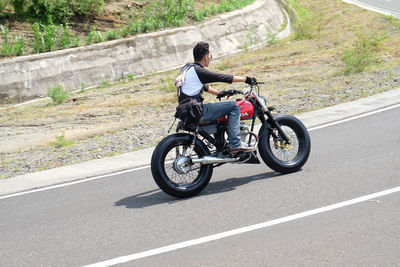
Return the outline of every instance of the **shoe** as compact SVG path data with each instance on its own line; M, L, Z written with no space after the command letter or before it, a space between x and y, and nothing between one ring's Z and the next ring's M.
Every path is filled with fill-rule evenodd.
M236 147L230 148L230 153L245 152L251 152L255 150L255 147L249 146L246 144L242 142L240 146Z

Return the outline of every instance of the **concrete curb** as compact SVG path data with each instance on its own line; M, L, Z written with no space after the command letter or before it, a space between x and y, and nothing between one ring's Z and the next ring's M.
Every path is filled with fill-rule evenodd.
M34 173L19 176L3 180L0 180L0 196L29 190L83 179L141 167L149 165L154 148L147 148L147 149L92 161L86 162ZM380 94L350 102L298 115L297 117L309 128L337 121L386 107L395 105L400 103L400 87Z

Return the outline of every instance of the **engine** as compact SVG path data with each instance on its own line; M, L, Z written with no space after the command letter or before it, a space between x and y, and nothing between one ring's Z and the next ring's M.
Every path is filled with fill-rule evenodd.
M249 132L249 128L248 126L245 122L241 122L240 125L240 137L242 141L242 142L246 142L250 131Z

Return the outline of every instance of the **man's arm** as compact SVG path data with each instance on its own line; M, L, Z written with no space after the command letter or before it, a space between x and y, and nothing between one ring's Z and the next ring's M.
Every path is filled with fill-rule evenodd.
M246 78L239 76L233 76L233 81L231 82L245 82L246 80Z
M210 86L209 87L207 92L214 95L218 96L219 92L219 91L215 89Z
M246 78L239 76L233 76L233 78L232 82L245 82L246 80ZM210 86L208 86L208 88L207 92L214 95L218 96L219 92L219 91L215 89Z
M212 72L206 69L196 65L195 66L194 68L198 77L201 82L201 83L206 84L218 82L228 83L232 83L233 81L233 75L225 74L220 73Z

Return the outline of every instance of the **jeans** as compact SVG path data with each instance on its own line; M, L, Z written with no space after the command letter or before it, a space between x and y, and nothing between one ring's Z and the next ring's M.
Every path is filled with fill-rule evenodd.
M208 121L215 120L228 114L228 128L227 130L228 140L230 148L237 147L241 145L240 132L240 109L236 102L237 101L226 101L222 102L218 102L203 104L203 114L201 120Z

